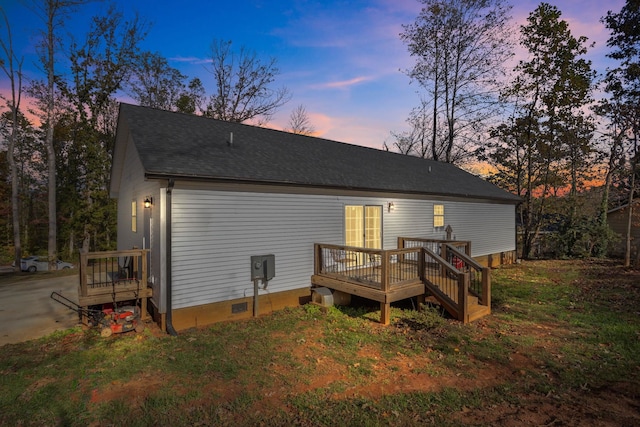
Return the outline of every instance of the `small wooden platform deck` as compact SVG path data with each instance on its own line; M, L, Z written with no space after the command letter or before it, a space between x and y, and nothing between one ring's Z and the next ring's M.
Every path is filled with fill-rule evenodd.
M86 308L90 306L136 300L140 303L141 318L145 320L148 315L147 310L147 301L152 295L152 289L147 286L147 256L148 250L135 249L123 251L113 251L80 253L80 278L78 292L79 306ZM88 319L82 318L85 324Z

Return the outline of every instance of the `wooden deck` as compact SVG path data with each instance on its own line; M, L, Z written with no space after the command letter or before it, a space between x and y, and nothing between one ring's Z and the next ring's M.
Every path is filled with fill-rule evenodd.
M384 290L383 285L383 273L381 267L363 267L341 272L332 272L325 274L314 275L311 282L317 286L321 286L380 302L383 320L389 317L390 303L417 296L425 295L425 285L419 277L412 277L411 273L416 270L416 264L400 263L389 263L387 274L388 278L387 283L393 283Z
M147 317L147 299L152 296L152 289L147 286L147 256L148 250L134 249L135 250L81 253L80 260L78 297L79 305L85 308L90 306L134 300L139 300L142 320ZM85 324L88 319L82 318Z
M426 245L414 245L410 247L391 250L377 250L336 245L316 244L314 274L310 280L314 286L328 288L380 302L381 312L381 323L386 324L390 323L390 303L408 298L432 295L457 319L466 323L490 314L490 288L489 269L479 265L466 252L463 244L451 245L444 241L436 241L440 246L438 250L444 257L440 256ZM410 239L402 238L403 244Z

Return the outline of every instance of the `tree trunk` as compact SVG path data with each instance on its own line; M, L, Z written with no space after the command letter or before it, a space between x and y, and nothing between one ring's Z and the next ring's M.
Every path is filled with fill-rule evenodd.
M48 171L48 255L49 269L54 270L57 257L57 217L56 194L56 157L53 138L54 136L54 98L55 94L54 85L54 67L55 63L54 58L55 41L54 32L54 21L56 13L56 5L50 5L49 10L47 26L47 87L48 91L47 108L46 114L47 118L46 140Z
M611 189L612 177L615 166L614 158L615 156L614 149L613 147L609 159L608 168L605 177L605 182L603 188L603 192L601 201L600 214L600 225L605 226L607 223L607 214L608 210L610 189Z
M631 172L631 182L629 195L628 210L627 226L626 235L626 242L624 264L625 268L631 266L632 234L633 212L634 192L635 188L636 158L632 159Z
M439 159L437 145L437 121L438 109L437 104L439 93L438 85L439 85L438 75L436 72L436 76L434 80L434 89L433 110L432 125L431 144L432 160L438 161Z
M69 242L68 257L70 260L73 255L74 247L74 243L75 235L72 229L69 234Z
M84 229L84 235L81 249L79 250L84 253L88 253L90 250L90 239L91 239L89 230L87 224L85 224Z
M20 263L21 257L21 244L19 208L19 190L17 166L15 162L14 153L16 134L15 128L17 124L17 114L13 113L13 128L8 150L8 156L12 180L12 194L11 198L12 204L12 224L13 234L14 256L14 271L19 272L21 268Z
M9 79L11 88L11 94L10 98L7 102L11 112L12 128L9 137L9 142L7 150L7 157L9 165L11 177L11 197L12 211L11 209L14 252L14 270L18 273L21 269L20 261L22 257L20 228L19 185L18 168L15 159L15 152L16 142L18 138L19 120L19 110L21 101L22 87L22 60L17 61L14 67L14 59L17 60L13 48L11 29L8 19L5 13L0 9L4 19L7 30L7 39L8 45L2 40L0 44L7 57L6 60L1 60L0 66Z

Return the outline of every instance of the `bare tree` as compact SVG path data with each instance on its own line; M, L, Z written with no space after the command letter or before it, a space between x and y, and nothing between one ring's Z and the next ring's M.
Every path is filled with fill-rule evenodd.
M12 223L14 250L15 270L20 271L21 248L20 227L19 192L18 171L14 155L16 144L18 138L19 124L18 122L22 91L22 68L23 58L18 59L13 48L13 43L10 25L6 14L2 8L0 8L7 30L7 38L6 42L0 38L0 45L4 58L0 58L0 67L11 83L10 97L7 101L11 116L11 131L8 138L9 142L7 150L7 157L10 169L11 179L11 189Z
M288 128L285 128L286 131L296 134L305 135L310 135L314 133L315 129L311 123L304 105L300 104L292 111L289 120L288 124Z
M58 31L63 25L64 19L78 6L86 3L90 0L44 0L40 2L33 0L32 4L35 12L41 18L45 25L45 30L42 31L38 52L46 78L45 108L43 120L45 127L45 141L47 157L48 183L48 257L50 268L54 268L57 257L57 215L56 192L56 154L54 144L55 110L56 52L59 43Z
M405 31L399 35L407 45L410 55L416 58L416 65L406 73L423 87L429 96L429 103L420 107L418 112L426 116L419 123L422 141L430 149L424 152L426 156L433 159L452 163L474 154L472 144L476 144L479 136L483 135L486 125L498 112L498 84L504 73L503 65L513 54L513 40L511 28L508 24L510 7L504 0L421 0L423 8L413 24L403 26Z
M158 53L144 52L138 58L136 62L133 77L129 84L132 95L141 105L170 111L175 109L181 96L186 90L186 86L184 82L186 78L180 71L168 65L168 61Z
M409 131L397 132L391 132L393 150L403 154L432 159L445 159L447 146L438 142L444 140L444 133L443 128L433 127L431 111L432 106L429 101L422 99L420 105L412 109L406 121L410 127ZM449 156L451 163L458 163L469 156L462 146L454 145ZM389 150L388 146L385 142L385 148Z
M259 124L266 123L280 107L290 100L290 94L287 88L272 89L270 86L280 72L276 66L277 61L274 57L265 62L261 61L256 54L243 47L237 52L231 51L232 41L215 40L211 46L211 66L210 71L214 78L216 92L211 96L205 115L217 119L236 122L242 122L253 119L257 120Z

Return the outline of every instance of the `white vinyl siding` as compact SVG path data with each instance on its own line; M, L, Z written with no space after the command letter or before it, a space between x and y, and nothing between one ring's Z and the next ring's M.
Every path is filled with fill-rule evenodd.
M271 280L266 291L260 290L261 294L291 290L310 286L310 277L313 273L313 243L345 244L345 206L385 206L389 200L381 197L367 197L221 191L176 188L173 192L172 209L172 282L173 308L180 308L253 296L253 284L250 278L250 256L255 255L275 254L276 277ZM459 202L443 202L447 216L457 238L473 240L472 249L475 255L514 249L514 206ZM383 249L396 248L398 236L443 238L442 231L433 228L433 200L394 199L396 210L391 213L384 212L382 217Z
M472 256L480 256L507 251L515 250L515 205L501 205L482 203L468 205L464 203L458 202L453 209L445 208L447 224L451 224L453 228L453 237L459 240L469 240L472 244Z
M138 184L144 182L144 178L139 158L133 148L133 144L129 143L126 146L125 164L122 170L121 185L118 191L118 249L129 249L136 245L140 245L137 241L138 235L132 231L133 226L132 221L132 201L136 199L137 195L136 188ZM136 230L138 225L136 222Z
M164 299L162 295L164 288L163 266L161 261L164 257L157 239L152 241L151 230L159 236L164 232L159 221L163 212L163 207L159 182L145 179L142 166L133 144L129 142L126 146L126 155L118 192L118 223L117 250L128 250L134 247L151 249L149 260L149 276L153 290L152 301L164 312ZM154 205L150 208L146 209L136 201L143 200L146 195L151 195L154 199ZM132 202L136 203L135 218L131 216L133 212ZM131 230L135 219L135 232Z
M456 201L443 201L438 203L444 205L445 219L444 228L449 224L452 228L452 238L459 240L468 240L472 242L472 256L481 256L515 249L515 205L509 204L480 203ZM383 230L384 248L388 249L397 246L397 237L420 237L438 239L446 239L446 233L442 227L434 227L433 212L433 201L424 200L396 199L394 203L396 207L394 212L384 215Z
M178 308L253 296L253 284L250 278L250 256L255 255L275 254L276 277L269 282L266 293L297 289L310 286L310 277L313 273L313 242L339 242L343 239L342 204L336 204L335 198L279 194L216 192L176 189L173 193L172 236L172 271L173 307Z

